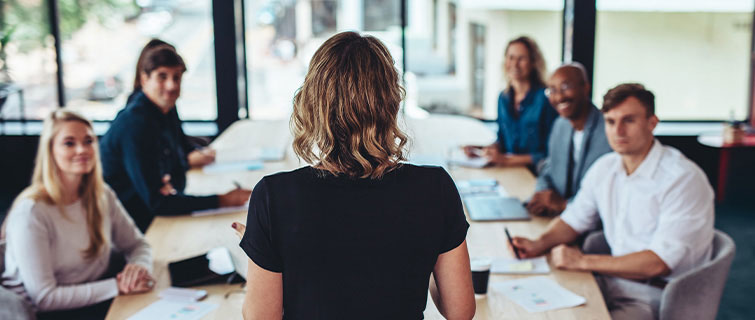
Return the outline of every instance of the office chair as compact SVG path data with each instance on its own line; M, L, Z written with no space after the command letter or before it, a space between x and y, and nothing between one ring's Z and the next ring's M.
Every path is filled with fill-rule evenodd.
M715 319L723 291L736 250L736 246L733 240L727 235L719 230L715 230L711 260L696 268L676 277L668 283L663 291L660 304L659 315L659 320L686 319ZM610 248L605 239L603 231L596 231L586 237L583 247L583 252L595 254L611 254Z

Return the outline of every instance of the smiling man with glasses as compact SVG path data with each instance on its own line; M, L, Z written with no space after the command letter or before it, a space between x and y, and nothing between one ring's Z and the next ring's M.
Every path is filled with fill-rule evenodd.
M548 155L536 185L536 193L529 202L527 208L533 215L548 216L560 214L579 189L580 182L585 173L595 160L611 150L604 132L604 120L602 114L592 103L589 98L590 88L583 65L576 63L560 66L548 80L545 93L550 103L560 116L554 123L549 140Z

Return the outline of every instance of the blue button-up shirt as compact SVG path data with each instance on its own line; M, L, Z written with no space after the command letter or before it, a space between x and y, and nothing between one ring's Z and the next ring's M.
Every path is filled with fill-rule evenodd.
M498 117L497 122L499 126L498 137L498 144L502 152L518 154L530 154L536 167L547 155L547 147L549 135L554 121L559 115L550 104L544 93L544 88L540 87L529 91L520 104L519 114L514 110L513 97L505 91L500 94L498 102Z

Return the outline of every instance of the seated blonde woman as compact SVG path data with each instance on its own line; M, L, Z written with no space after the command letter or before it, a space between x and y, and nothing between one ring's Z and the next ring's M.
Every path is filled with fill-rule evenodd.
M468 252L465 240L468 227L457 190L450 176L440 167L418 166L402 163L407 136L397 127L397 116L403 93L392 57L384 45L373 37L345 31L330 38L314 54L303 85L295 96L291 125L294 137L293 147L298 157L313 165L264 177L252 192L246 227L240 223L232 224L243 236L240 245L248 256L247 291L243 309L244 319L349 319L422 319L429 289L441 314L450 319L471 319L475 311Z
M32 182L15 200L4 226L7 241L6 269L2 276L2 285L29 299L40 313L38 318L85 319L103 319L112 299L119 294L139 293L150 290L153 282L150 273L152 266L151 250L112 190L103 181L96 137L88 120L70 111L58 110L46 117L40 139ZM111 253L115 249L126 257L126 267L111 265Z

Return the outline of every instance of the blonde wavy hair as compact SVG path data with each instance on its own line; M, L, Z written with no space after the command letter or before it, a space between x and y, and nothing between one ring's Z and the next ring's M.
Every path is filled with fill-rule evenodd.
M528 55L532 66L532 70L530 73L530 84L534 86L543 87L545 86L546 67L546 63L542 53L534 39L527 36L520 36L508 42L504 52L504 63L510 47L514 44L520 44L524 45L528 52ZM504 67L503 70L507 85L507 90L511 90L511 80Z
M31 184L16 199L14 203L24 198L29 198L35 201L41 201L58 207L62 215L67 218L64 209L62 184L60 176L60 170L54 159L52 150L54 138L58 133L62 124L68 122L79 122L85 124L89 129L93 129L90 121L77 113L63 109L51 112L45 119L39 142ZM85 258L89 259L99 256L106 244L103 229L103 212L105 208L104 199L105 183L103 179L98 146L96 136L94 136L94 169L82 177L78 192L86 215L90 244L82 253Z
M353 32L344 32L335 35L323 43L313 56L304 82L295 95L290 125L294 138L292 147L300 159L336 175L341 174L351 177L378 179L388 172L398 167L404 159L404 148L408 140L407 136L399 129L397 121L399 108L405 92L400 83L399 73L394 66L394 61L384 44L374 37Z

